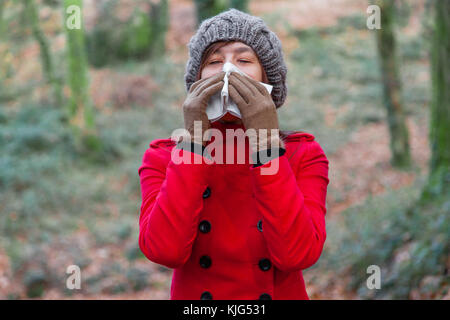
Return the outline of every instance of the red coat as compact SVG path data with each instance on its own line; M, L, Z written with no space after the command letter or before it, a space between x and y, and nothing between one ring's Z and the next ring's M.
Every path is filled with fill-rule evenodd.
M175 164L171 159L171 152L175 144L170 138L153 140L144 155L142 165L139 169L142 195L139 241L140 249L149 260L174 269L171 287L171 299L195 300L200 299L247 299L309 299L301 271L315 264L321 254L326 237L325 221L328 178L328 161L320 145L310 133L294 133L285 142L286 153L255 169L247 159L245 164L203 164L187 163ZM278 161L278 171L271 175L261 175L262 168L270 166L273 161ZM179 150L179 156L205 160L201 155L185 150ZM225 128L245 128L241 125L224 125L217 121L211 125L225 133ZM225 142L224 155L234 146L236 160L237 150L242 144L233 144ZM248 151L248 138L244 144Z

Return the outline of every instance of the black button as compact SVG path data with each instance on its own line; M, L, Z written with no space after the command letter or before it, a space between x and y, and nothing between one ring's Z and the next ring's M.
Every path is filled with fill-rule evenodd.
M204 192L203 194L203 198L207 198L210 197L211 193L211 189L208 187L207 187Z
M205 220L204 220L200 222L199 226L199 230L203 233L208 233L211 229L211 225L209 221Z
M205 291L201 294L201 298L199 299L204 300L212 300L212 295L209 291Z
M268 271L271 267L271 263L269 259L264 258L259 261L259 266L262 271Z
M212 262L211 258L209 256L205 255L200 258L200 266L204 268L209 268L211 266Z
M257 224L257 226L258 230L262 232L263 231L262 228L262 220L259 220Z
M264 293L260 295L259 300L272 300L272 296L271 298L270 294Z

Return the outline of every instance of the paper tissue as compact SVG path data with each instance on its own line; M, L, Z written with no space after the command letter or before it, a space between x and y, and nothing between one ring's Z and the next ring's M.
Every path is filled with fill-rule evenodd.
M214 94L210 99L207 106L206 111L208 118L211 122L218 120L224 116L228 112L229 112L237 117L241 118L241 115L239 109L233 100L229 97L228 88L228 77L232 71L238 72L242 75L250 77L242 71L236 66L230 62L226 62L223 66L222 70L225 71L224 81L224 85L221 91ZM270 94L272 90L273 86L260 82L267 90Z

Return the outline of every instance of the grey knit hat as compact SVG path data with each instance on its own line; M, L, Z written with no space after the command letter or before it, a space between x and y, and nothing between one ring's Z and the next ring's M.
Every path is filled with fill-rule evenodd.
M283 105L286 98L287 92L286 80L287 68L284 61L281 42L275 33L269 30L264 21L260 17L253 16L233 8L232 8L213 17L204 20L199 27L196 33L190 40L188 44L189 52L189 59L186 65L185 81L187 92L195 81L201 64L202 56L206 48L214 42L234 40L240 41L251 47L258 56L265 71L269 82L273 87L271 94L274 103L277 108Z

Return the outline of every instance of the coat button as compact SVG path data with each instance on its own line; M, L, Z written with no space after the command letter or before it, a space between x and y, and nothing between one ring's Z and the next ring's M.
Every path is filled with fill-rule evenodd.
M270 294L264 293L262 293L259 298L259 300L272 300L272 296L271 298Z
M212 300L212 294L208 291L204 291L201 295L200 299L203 300Z
M269 259L264 258L259 261L259 268L263 271L268 271L271 267L271 263Z
M259 220L257 224L257 226L258 230L262 232L263 231L262 228L262 220Z
M211 230L211 226L210 222L206 220L202 220L199 225L199 230L203 233L207 233Z
M199 261L200 262L200 266L204 268L209 268L211 266L212 262L212 261L210 257L206 255L205 255L201 257Z
M208 187L207 187L204 192L203 194L203 198L207 198L210 197L211 193L211 189Z

